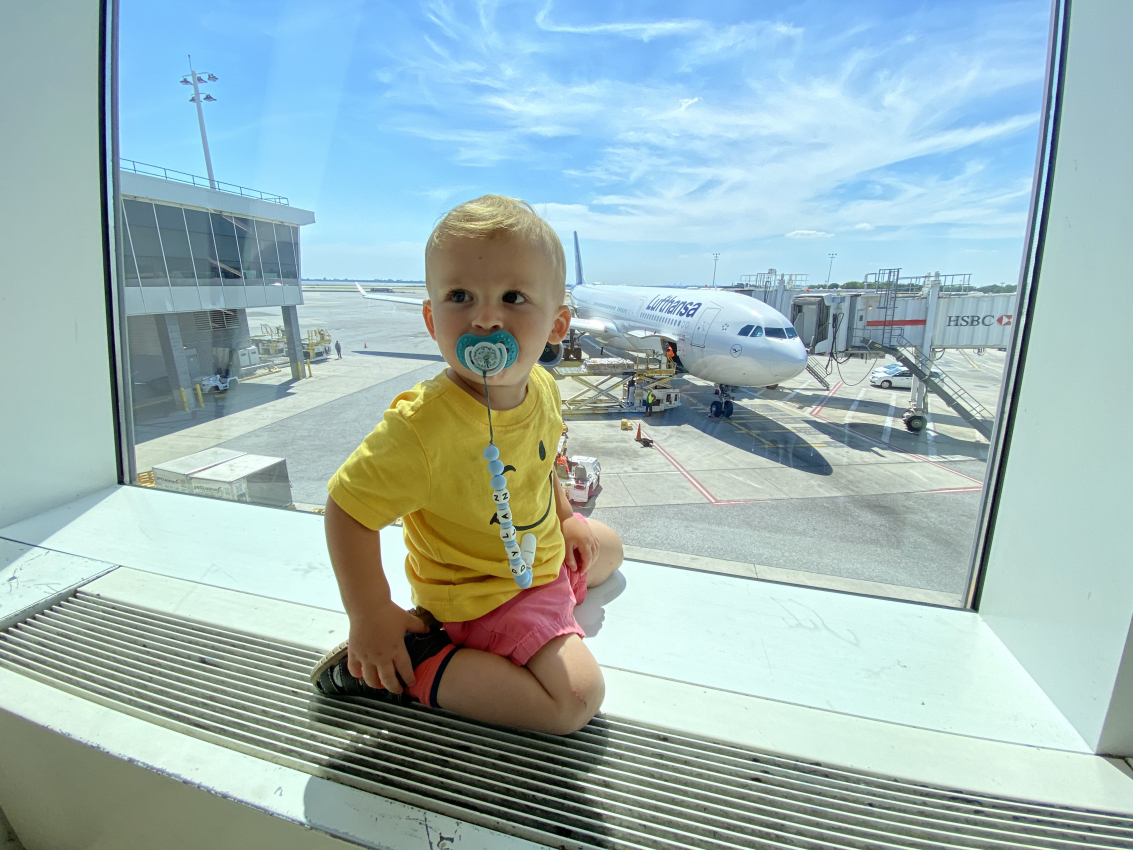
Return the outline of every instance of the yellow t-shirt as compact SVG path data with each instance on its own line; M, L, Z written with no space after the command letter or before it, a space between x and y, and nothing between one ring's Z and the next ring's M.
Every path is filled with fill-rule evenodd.
M427 608L439 621L462 622L480 617L511 599L520 590L510 572L495 513L489 470L481 454L489 442L487 409L442 373L397 396L377 426L328 482L328 491L336 503L361 524L376 531L401 517L408 554L405 565L415 604ZM495 441L504 465L518 537L534 532L537 539L532 586L544 585L556 577L566 554L553 492L555 455L562 429L561 402L554 379L540 365L532 368L524 401L515 409L491 412Z

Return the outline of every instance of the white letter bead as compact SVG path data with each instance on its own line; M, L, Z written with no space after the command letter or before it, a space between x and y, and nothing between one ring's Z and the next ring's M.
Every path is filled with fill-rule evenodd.
M506 542L514 540L516 536L516 532L513 526L505 527L501 527L500 532L500 538Z
M505 524L510 525L512 524L512 515L509 508L505 506L499 506L497 510L497 517L501 525Z
M507 489L502 490L497 490L493 491L493 498L496 504L498 505L510 502L510 495Z

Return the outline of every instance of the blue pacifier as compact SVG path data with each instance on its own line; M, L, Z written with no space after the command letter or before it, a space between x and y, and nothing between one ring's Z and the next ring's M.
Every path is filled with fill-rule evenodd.
M503 330L498 330L486 336L464 335L459 338L456 344L456 355L459 362L474 372L480 373L486 377L490 377L513 365L517 359L519 351L518 343L511 334Z
M524 590L531 586L533 575L532 570L536 549L536 536L527 532L520 542L513 523L509 492L504 474L505 465L499 458L499 451L495 444L487 379L516 363L519 351L518 343L509 332L498 330L486 336L462 335L456 343L456 354L458 361L474 372L483 375L491 442L483 451L483 458L487 461L500 535L508 558L509 568L517 584Z

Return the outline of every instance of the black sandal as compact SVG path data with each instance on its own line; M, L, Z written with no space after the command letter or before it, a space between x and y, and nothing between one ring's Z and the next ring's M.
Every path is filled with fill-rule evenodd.
M310 672L310 683L320 692L329 696L363 696L403 705L417 701L408 693L402 681L403 691L397 695L384 688L373 688L364 681L351 675L348 669L348 642L343 642L323 656ZM405 644L413 669L443 650L452 642L447 634L431 614L423 608L416 608L409 612L422 620L430 629L429 633L422 634L406 631L404 638Z

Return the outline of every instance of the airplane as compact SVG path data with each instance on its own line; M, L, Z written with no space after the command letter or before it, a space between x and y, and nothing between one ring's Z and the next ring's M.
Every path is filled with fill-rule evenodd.
M775 387L806 370L807 352L794 327L780 312L748 296L711 289L686 289L585 283L577 231L574 235L576 281L569 289L572 309L571 333L586 333L607 348L660 354L670 347L677 366L695 377L713 383L721 398L710 405L712 416L731 417L735 390L741 387ZM418 304L424 299L366 292L356 283L359 292L367 299ZM549 368L559 359L549 351L539 361Z

